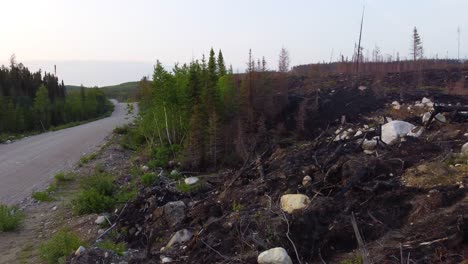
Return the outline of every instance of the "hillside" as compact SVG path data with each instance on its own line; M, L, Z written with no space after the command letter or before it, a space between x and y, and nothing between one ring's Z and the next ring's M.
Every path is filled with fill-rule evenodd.
M138 87L138 82L134 81L136 82L128 82L115 85L100 87L104 92L107 97L114 99L116 99L123 102L129 100L129 99L133 101L135 99L137 87ZM79 89L80 87L81 86L72 85L68 85L67 84L66 89L70 91L71 90Z

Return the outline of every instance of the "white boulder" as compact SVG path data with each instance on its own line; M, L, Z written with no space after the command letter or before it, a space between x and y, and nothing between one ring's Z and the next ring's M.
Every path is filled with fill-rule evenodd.
M397 101L393 101L392 104L393 109L400 110L401 106L399 102Z
M432 102L429 98L423 97L423 99L421 101L422 104L427 104L425 105L432 103Z
M360 86L357 88L361 91L363 91L367 90L367 87L366 86Z
M461 149L461 153L465 155L468 155L468 142L464 144Z
M282 196L280 201L282 210L288 213L292 213L293 211L302 209L306 207L311 201L309 197L305 195L301 194L287 194Z
M193 185L199 182L199 178L197 177L189 177L185 179L184 180L185 184L189 185Z
M276 247L278 248L273 248L263 252L259 254L258 258L257 259L258 264L292 264L292 261L290 257L287 253L285 249L281 247Z
M173 262L173 259L169 257L167 257L161 256L161 263L169 263Z
M188 241L193 237L192 232L186 229L181 229L183 230L178 231L172 236L170 240L167 244L165 248L169 248L176 244L181 244Z
M354 137L357 137L362 135L364 133L360 130L359 130L355 133Z
M98 216L96 220L95 219L95 224L99 225L103 224L106 220L105 216Z
M434 120L436 120L442 123L446 123L446 118L443 114L439 113L434 117ZM430 112L425 112L422 118L422 123L425 124L429 121L431 114Z
M424 127L420 126L416 127L415 127L406 135L409 136L417 138L421 136L424 131Z
M396 120L387 123L382 126L382 133L381 137L383 142L389 145L391 145L397 143L399 139L404 137L407 136L410 131L415 127L414 125L404 121L400 121Z

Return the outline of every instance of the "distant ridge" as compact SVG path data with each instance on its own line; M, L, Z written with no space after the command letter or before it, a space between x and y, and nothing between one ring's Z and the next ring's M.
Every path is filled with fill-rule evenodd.
M116 85L107 86L99 87L99 88L103 90L107 97L123 102L129 100L135 100L139 81L135 81L133 82L127 82ZM80 89L81 86L73 85L66 85L66 90L71 90ZM84 87L87 88L89 87Z

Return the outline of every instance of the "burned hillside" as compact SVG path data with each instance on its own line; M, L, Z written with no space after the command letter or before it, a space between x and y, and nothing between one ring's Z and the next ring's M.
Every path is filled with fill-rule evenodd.
M384 96L376 95L372 86L342 87L331 89L304 89L304 80L290 79L294 92L289 93L287 106L276 116L285 117L286 129L283 134L270 130L263 133L257 144L249 149L248 156L238 168L226 168L210 174L189 171L176 161L172 161L163 168L147 168L144 156L135 162L141 169L159 175L155 185L140 188L137 198L121 207L110 221L115 221L116 241L127 243L132 250L125 258L132 263L258 263L267 263L261 259L281 255L286 263L402 263L460 263L467 255L467 222L468 202L466 196L466 186L468 182L468 130L463 119L452 119L451 113L438 114L429 126L426 122L428 113L434 109L434 103L454 106L468 104L467 98L438 91L418 90L407 92L404 101L399 101L399 92L391 92ZM71 263L84 263L90 259L107 262L105 256L88 249L83 255L72 258Z

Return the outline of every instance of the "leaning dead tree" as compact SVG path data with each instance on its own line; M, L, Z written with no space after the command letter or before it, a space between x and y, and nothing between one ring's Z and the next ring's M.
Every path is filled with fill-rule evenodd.
M359 76L359 63L361 56L361 44L362 34L363 24L364 16L365 6L363 6L363 10L361 20L360 29L358 45L357 50L356 67L356 71Z

